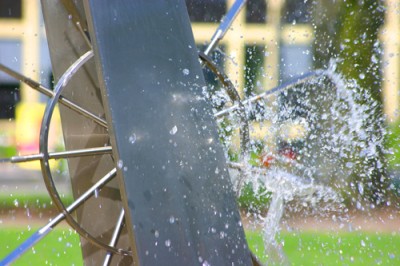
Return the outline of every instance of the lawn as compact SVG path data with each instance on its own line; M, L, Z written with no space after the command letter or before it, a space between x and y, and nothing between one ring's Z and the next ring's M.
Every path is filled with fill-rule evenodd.
M278 241L283 247L284 251L292 265L400 265L400 234L382 233L350 232L306 232L288 233L282 233ZM261 234L253 232L247 232L247 238L250 246L254 253L264 262L266 261Z
M316 233L306 232L288 233L284 232L279 238L279 241L283 246L285 253L292 265L400 265L400 234L383 233L341 232L332 233L320 232ZM79 247L79 242L78 237L71 229L56 229L47 236L27 253L22 256L14 265L82 265L81 253ZM33 230L23 230L20 228L2 228L0 231L0 257L2 258L16 247L23 240L32 234ZM255 232L247 232L247 238L252 249L261 260L265 262L266 258L263 250L262 239L259 233Z
M82 265L82 255L81 255L79 239L76 233L72 230L67 228L68 229L56 229L50 233L32 248L17 260L13 265ZM17 247L20 243L34 233L34 229L18 228L13 228L8 227L4 228L0 228L0 258L3 258Z

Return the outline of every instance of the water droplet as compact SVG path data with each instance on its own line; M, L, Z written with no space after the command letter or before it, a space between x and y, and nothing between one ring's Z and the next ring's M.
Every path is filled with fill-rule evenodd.
M117 167L120 169L124 168L123 167L123 160L118 160Z
M360 243L362 247L365 247L366 245L364 241L365 240L361 240L361 243Z
M15 200L13 202L15 207L19 207L19 203L17 199L13 199Z
M361 195L365 194L364 193L364 188L363 183L359 182L357 186L358 186L358 190Z
M137 138L135 134L133 133L129 138L129 142L130 144L134 144L135 143Z
M186 76L190 74L190 73L189 69L186 69L186 68L182 70L182 73Z
M165 242L165 246L168 247L172 246L171 245L171 240L167 239Z
M170 216L169 220L170 224L173 224L175 221L175 217L174 216Z
M170 130L169 134L170 132L171 135L175 135L177 133L178 129L176 125Z
M154 234L157 239L159 236L159 231L157 230L155 230Z

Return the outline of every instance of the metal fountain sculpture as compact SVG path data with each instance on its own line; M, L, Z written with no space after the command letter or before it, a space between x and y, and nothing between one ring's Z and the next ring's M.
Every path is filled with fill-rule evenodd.
M241 163L227 162L217 132L217 119L233 113L240 121L241 159L245 160L249 141L249 132L245 105L309 80L321 74L317 72L307 74L290 83L243 101L230 80L209 56L221 40L246 1L237 0L224 18L205 51L198 53L193 37L189 19L184 1L149 1L145 0L112 2L103 0L68 1L41 0L54 75L57 82L54 91L0 64L0 69L49 97L40 129L40 153L29 156L18 156L1 160L14 163L39 160L46 187L60 213L1 261L0 265L8 265L53 230L64 219L80 235L84 263L88 265L237 265L256 265L260 264L248 249L228 169L235 169L240 172L236 187L237 194L246 178ZM229 106L213 114L211 104L205 100L202 90L206 86L201 67L208 68L215 73L231 101ZM70 206L64 205L55 185L49 160L67 158L74 200ZM48 149L49 127L56 106L59 105L66 151L53 152Z

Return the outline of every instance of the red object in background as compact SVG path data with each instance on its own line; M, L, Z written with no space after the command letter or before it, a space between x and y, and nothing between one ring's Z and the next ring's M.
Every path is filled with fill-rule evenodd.
M262 166L266 167L267 168L268 168L274 163L275 159L276 158L272 155L264 155L266 156L261 155L260 160L262 164Z
M276 160L276 156L274 155L261 155L259 159L260 159L262 166L266 167L267 168L271 167L275 162ZM285 148L278 151L279 155L277 156L282 156L287 158L288 159L292 160L296 160L296 153L290 148Z
M295 160L297 155L296 154L291 148L286 148L282 150L279 153L289 159L294 160Z

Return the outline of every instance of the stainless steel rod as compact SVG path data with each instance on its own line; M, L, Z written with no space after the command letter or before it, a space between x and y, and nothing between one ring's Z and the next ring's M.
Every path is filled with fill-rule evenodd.
M219 42L225 35L232 23L247 1L245 0L236 0L228 12L223 18L219 26L211 39L210 43L204 52L208 56L215 48L218 44Z
M322 70L318 70L316 71L307 73L299 77L293 81L280 85L262 93L249 98L246 100L242 101L243 105L244 105L258 101L267 97L268 96L273 94L279 92L290 89L300 84L302 84L315 78L319 77L323 75L323 71ZM219 118L225 116L239 108L239 104L236 104L226 109L220 111L214 114L214 117Z
M93 148L81 149L70 151L53 152L49 153L49 159L63 159L84 156L90 156L107 154L111 154L112 150L112 146L106 146L104 147L99 147ZM24 155L18 156L14 156L10 158L6 158L0 159L0 163L4 162L19 163L33 161L42 159L44 157L42 153L38 153L40 154Z
M33 89L49 97L53 97L55 92L45 87L39 83L19 73L9 68L2 64L0 64L0 70L6 73L12 77L26 84ZM107 122L103 119L96 115L81 107L73 102L62 96L60 96L59 101L63 105L92 120L103 127L107 128Z
M121 232L125 214L124 209L122 209L119 216L111 239L109 245L115 247L116 243ZM112 256L113 255L111 252L107 252L103 265L103 266L107 266L110 265Z

